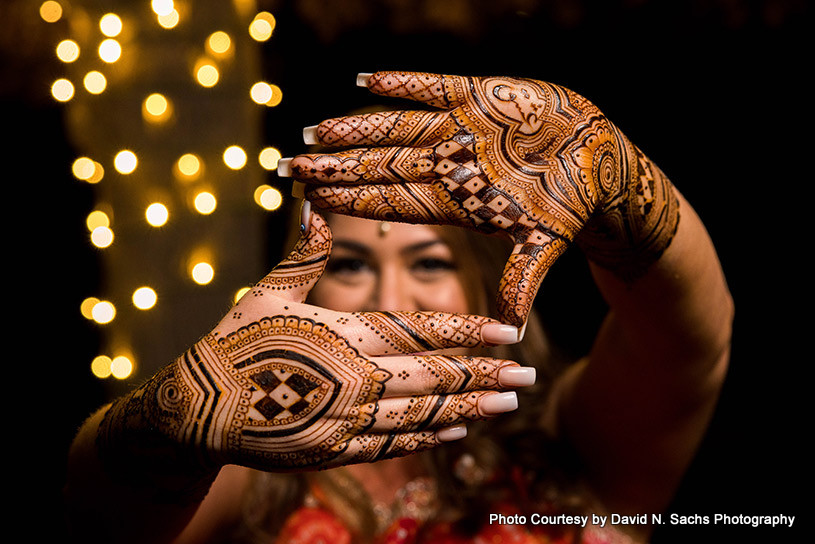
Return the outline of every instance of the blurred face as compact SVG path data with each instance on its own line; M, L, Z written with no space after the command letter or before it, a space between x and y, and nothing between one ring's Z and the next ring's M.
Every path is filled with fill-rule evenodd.
M324 274L311 293L309 302L338 311L410 311L425 310L467 313L468 305L452 250L433 227L389 222L384 229L382 223L333 214L327 218L333 233L333 249Z

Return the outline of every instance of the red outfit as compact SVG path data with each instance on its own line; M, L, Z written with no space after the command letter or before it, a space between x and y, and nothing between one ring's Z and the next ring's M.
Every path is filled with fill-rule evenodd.
M377 538L376 544L584 544L621 544L629 541L615 531L600 531L593 527L588 527L578 536L576 529L571 527L485 524L479 532L473 536L463 536L455 533L453 525L448 523L430 523L422 527L417 520L409 518L399 518L393 522L387 530ZM354 541L352 532L343 525L342 521L329 510L319 507L302 507L289 516L275 544L350 544Z

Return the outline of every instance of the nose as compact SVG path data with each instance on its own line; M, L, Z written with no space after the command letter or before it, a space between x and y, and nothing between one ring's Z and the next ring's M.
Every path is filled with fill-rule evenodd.
M416 298L412 292L413 286L407 274L398 267L387 266L379 270L375 292L372 302L373 310L386 311L415 311L420 309L417 303Z

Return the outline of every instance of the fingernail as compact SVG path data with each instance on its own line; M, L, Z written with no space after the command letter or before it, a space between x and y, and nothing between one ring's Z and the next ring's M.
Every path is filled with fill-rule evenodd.
M278 162L277 170L278 176L283 177L291 177L291 169L290 164L293 158L281 158Z
M305 144L310 145L314 145L318 143L317 134L317 125L312 126L308 126L303 129L303 139Z
M522 341L525 335L525 333L527 329L528 321L526 321L520 330L518 334L518 342Z
M499 369L499 384L508 387L522 387L534 385L536 378L536 369L533 367L527 367L507 366Z
M499 414L512 411L518 408L518 402L516 393L514 392L495 393L487 395L481 398L478 404L480 411L486 415L490 415Z
M301 206L300 217L300 232L304 237L308 232L311 220L311 204L309 200L304 200Z
M441 442L448 442L458 440L466 437L467 433L467 427L464 425L458 425L437 431L436 436L437 440Z
M519 341L519 332L516 326L499 323L488 323L482 326L481 331L482 340L487 343L496 345L509 344L515 343Z
M297 181L293 181L292 186L291 193L293 197L300 199L305 199L305 187L306 187L305 183Z
M371 73L359 73L356 78L356 85L360 87L367 87L367 84L370 78L373 74Z

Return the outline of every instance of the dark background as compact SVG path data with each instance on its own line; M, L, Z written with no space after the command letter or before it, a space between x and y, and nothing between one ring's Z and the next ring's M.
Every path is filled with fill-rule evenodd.
M264 2L280 21L272 40L264 46L264 68L287 92L285 106L269 112L267 134L287 156L303 151L300 128L379 100L354 86L355 74L383 69L415 70L474 75L510 75L543 79L569 87L591 99L664 170L695 207L715 241L736 303L737 313L732 365L713 424L670 510L686 514L795 514L797 529L807 523L802 502L810 472L804 462L802 438L812 428L803 409L807 387L802 369L813 364L810 352L809 226L812 181L811 66L811 7L805 0L625 1L430 1ZM76 369L76 362L92 359L100 339L76 312L75 293L98 283L96 254L87 247L83 213L94 199L90 188L63 182L74 154L64 135L60 108L42 94L57 69L33 38L14 46L7 34L24 34L22 1L3 3L2 74L3 179L7 278L5 387L8 469L16 500L33 535L59 530L59 492L67 446L79 423L105 399L102 387ZM537 302L546 322L565 350L577 354L585 351L603 308L588 279L580 256L569 252L548 276ZM660 527L653 542L695 541L700 537L795 539L790 529L717 528ZM281 240L270 236L268 262L274 265ZM45 198L36 180L53 180Z

